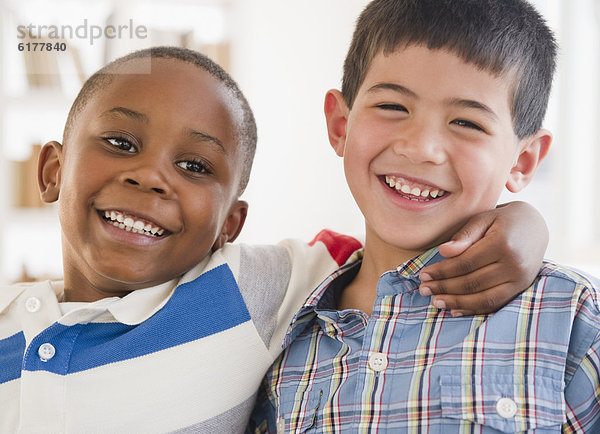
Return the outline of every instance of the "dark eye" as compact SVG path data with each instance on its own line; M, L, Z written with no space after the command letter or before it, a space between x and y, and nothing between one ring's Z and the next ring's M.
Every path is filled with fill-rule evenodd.
M404 112L408 112L408 110L403 106L399 104L380 104L376 107L383 110L400 111Z
M210 173L210 172L206 165L200 161L183 161L176 163L178 167L179 167L187 171L200 174L203 173Z
M463 127L473 129L479 131L485 131L480 126L472 122L462 119L458 119L451 122L452 123L461 127Z
M105 140L111 144L111 145L120 150L131 153L135 152L136 150L135 146L129 141L125 139L121 138L106 138Z

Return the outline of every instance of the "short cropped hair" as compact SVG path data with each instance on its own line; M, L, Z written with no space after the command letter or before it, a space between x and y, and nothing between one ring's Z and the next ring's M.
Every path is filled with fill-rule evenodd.
M255 153L257 140L257 128L253 113L245 97L237 84L223 68L206 56L193 50L178 47L164 46L139 50L117 59L103 67L87 79L73 103L68 115L63 135L63 143L67 142L76 118L96 93L109 84L119 74L118 68L131 60L146 58L160 58L180 61L194 65L210 74L222 83L230 91L240 104L242 112L242 120L236 127L237 131L235 135L238 145L242 151L242 170L238 190L238 195L242 194L246 187L248 182Z
M359 17L344 65L342 93L346 103L351 109L357 93L365 78L374 57L380 53L387 55L398 49L411 45L423 45L430 49L444 49L458 56L463 60L497 76L507 75L513 79L511 109L514 132L519 139L532 135L540 129L545 116L556 64L557 46L553 33L538 12L525 0L375 0L368 4Z

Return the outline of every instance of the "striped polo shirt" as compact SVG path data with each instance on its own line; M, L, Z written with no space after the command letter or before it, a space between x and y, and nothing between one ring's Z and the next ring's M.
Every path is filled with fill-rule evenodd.
M178 280L147 289L137 290L122 298L115 297L79 305L63 314L58 301L62 292L62 282L46 282L0 287L0 433L27 432L63 433L120 432L167 432L179 430L193 432L228 433L243 432L259 385L267 369L278 354L289 321L311 290L348 258L360 243L330 232L322 232L312 244L289 240L277 246L226 245Z
M256 432L375 433L487 433L533 431L540 433L570 432L600 433L600 337L599 282L557 265L546 263L532 286L495 314L455 318L431 306L431 297L421 296L418 290L420 269L443 259L435 248L381 276L371 317L358 310L336 310L336 299L359 270L361 259L356 258L330 276L312 293L292 321L285 340L286 349L268 372L263 393L254 412L251 426Z

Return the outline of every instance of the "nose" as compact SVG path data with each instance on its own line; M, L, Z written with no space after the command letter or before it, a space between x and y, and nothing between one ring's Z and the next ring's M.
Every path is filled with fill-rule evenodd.
M158 195L166 197L171 194L171 187L165 174L161 172L160 168L152 165L141 165L124 172L120 175L120 182L125 185L131 187L144 191L158 194Z
M393 142L393 150L395 154L406 157L410 162L415 164L428 163L441 164L445 161L444 137L436 127L425 122L418 122L414 121L401 132L399 137Z

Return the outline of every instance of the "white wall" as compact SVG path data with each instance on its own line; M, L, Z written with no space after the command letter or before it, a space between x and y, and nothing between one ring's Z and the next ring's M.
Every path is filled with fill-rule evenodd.
M360 233L364 230L361 217L345 183L341 162L330 147L327 138L323 110L324 95L329 88L340 88L343 59L350 41L355 19L367 2L363 0L305 0L298 2L274 0L237 1L232 11L233 17L231 31L233 53L232 73L249 99L256 115L259 131L259 144L251 181L245 197L250 204L249 217L240 239L249 242L274 242L289 236L309 239L326 226L345 233Z

